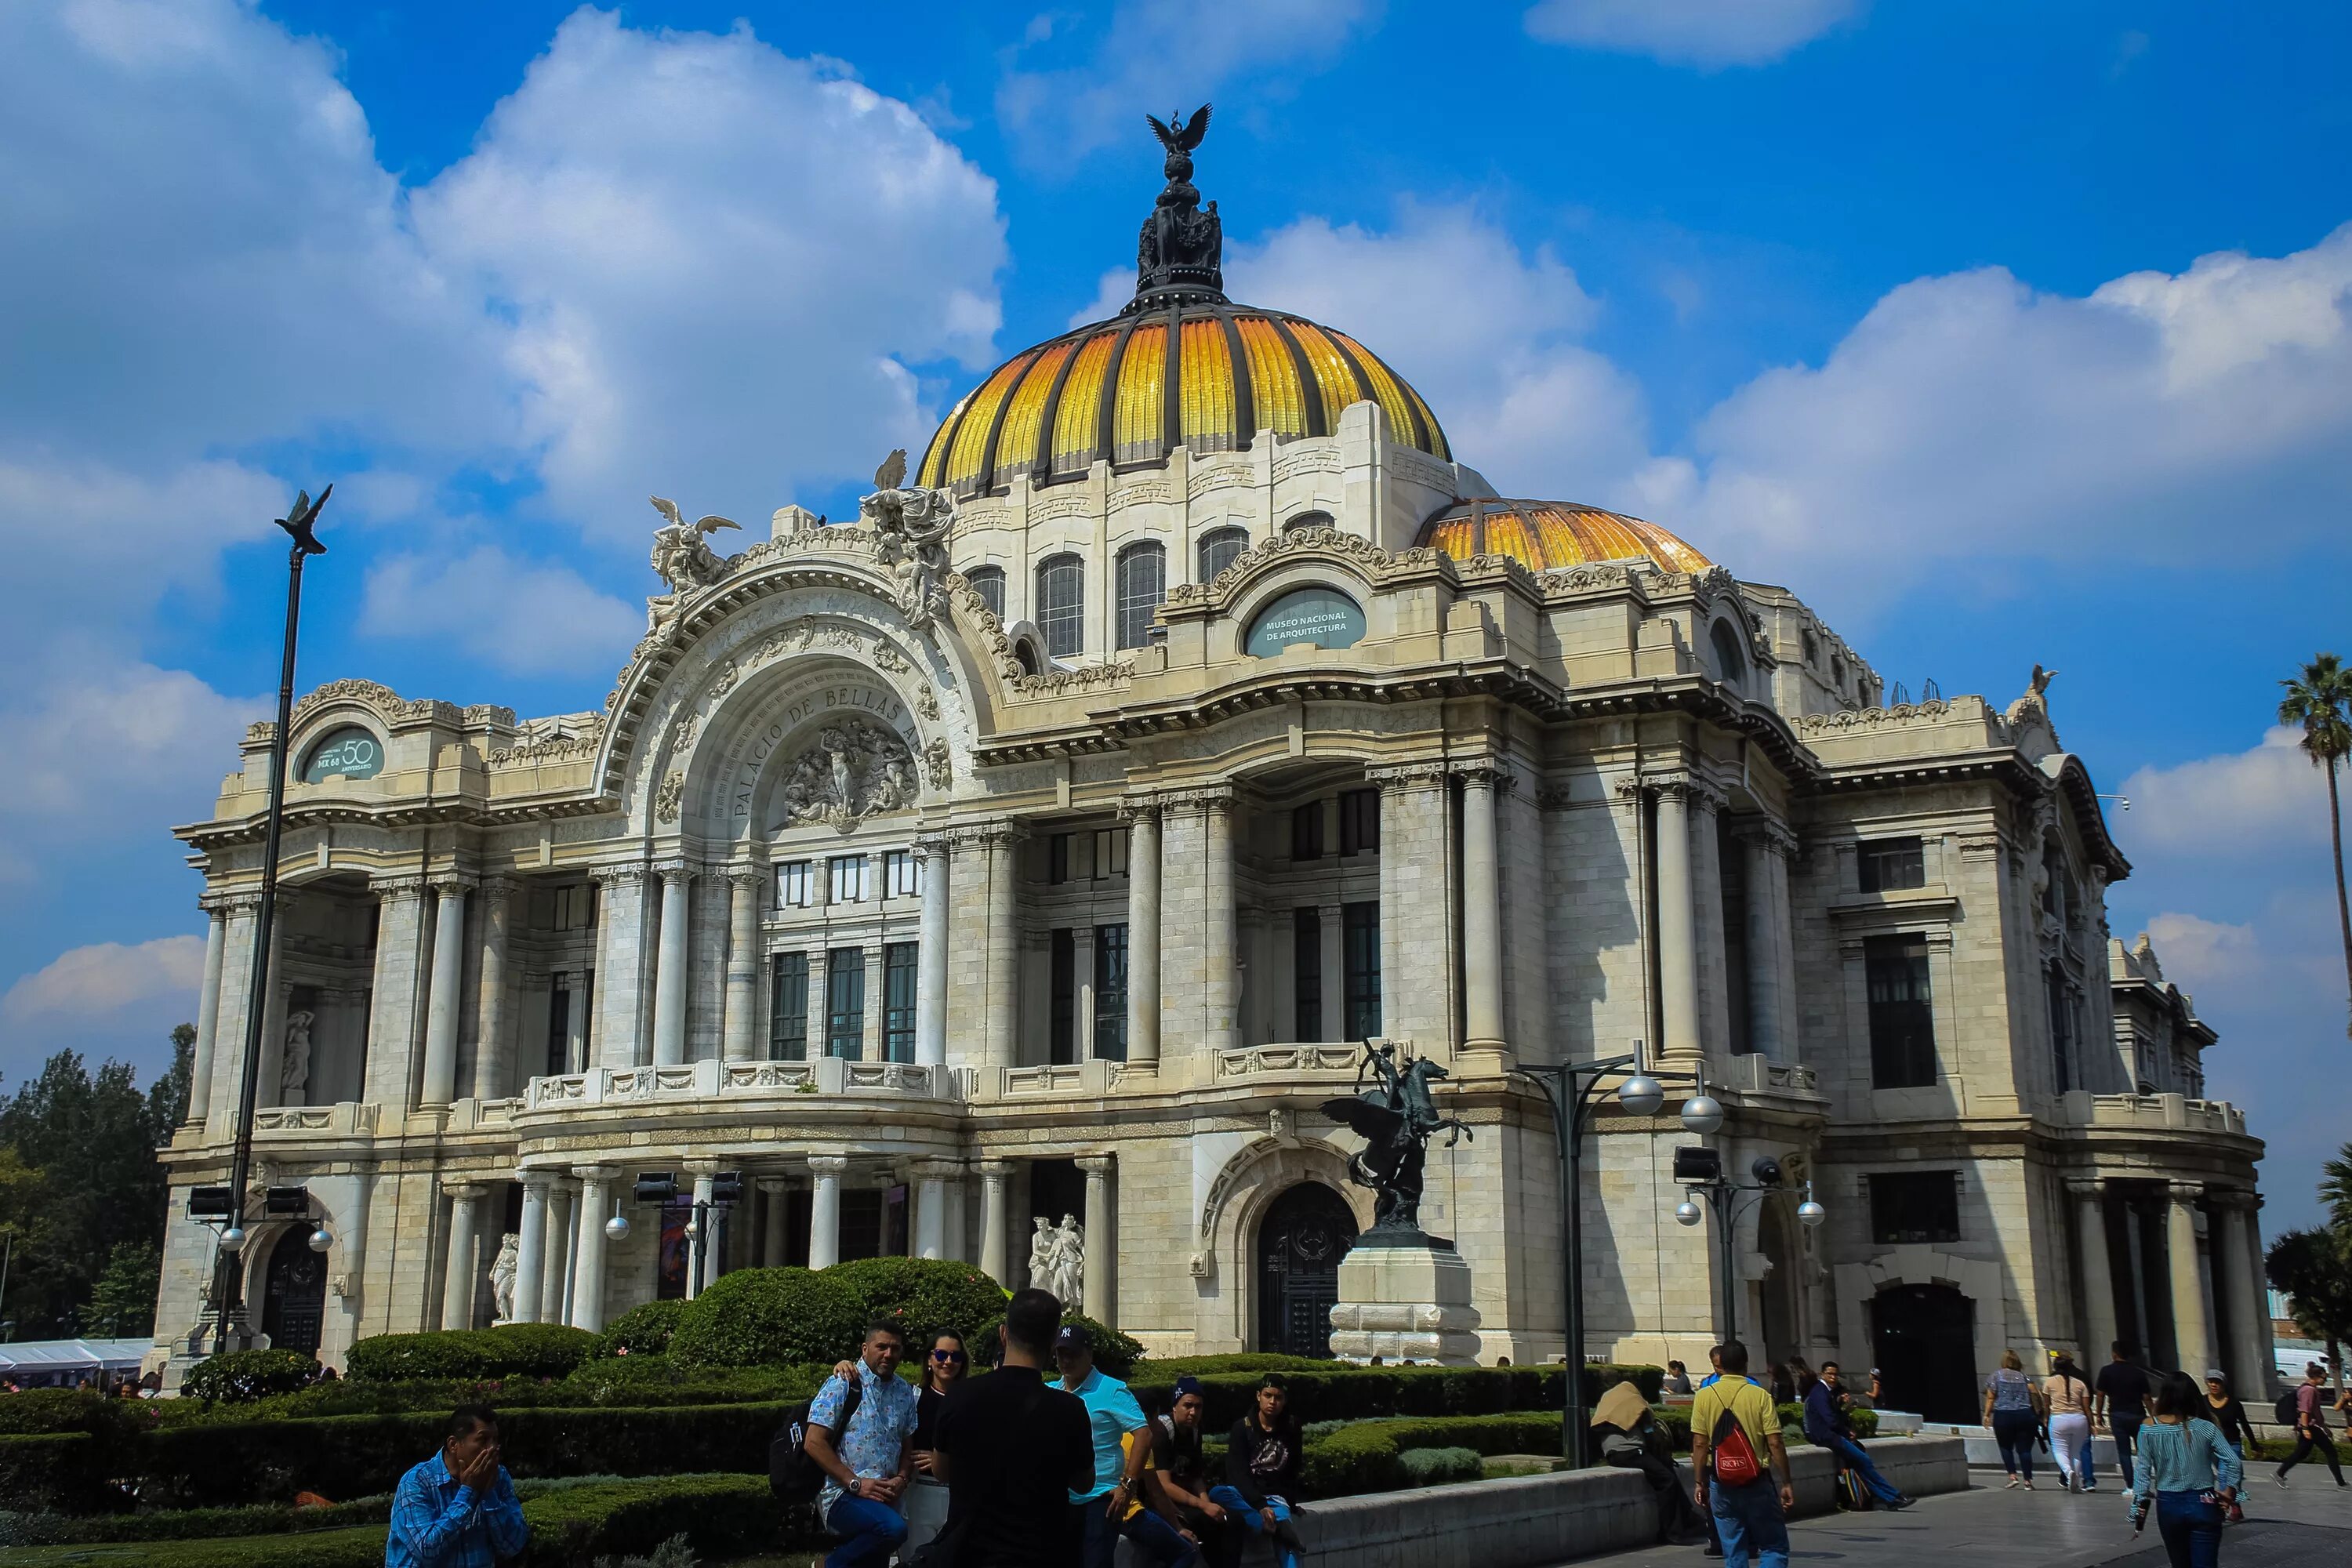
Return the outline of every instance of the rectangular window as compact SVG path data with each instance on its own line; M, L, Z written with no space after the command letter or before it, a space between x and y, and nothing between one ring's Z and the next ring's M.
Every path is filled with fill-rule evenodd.
M1925 887L1923 840L1917 837L1862 841L1857 851L1861 891L1877 892Z
M1937 1059L1933 1028L1927 945L1923 936L1906 934L1867 938L1864 947L1874 1089L1921 1088L1933 1085L1937 1078Z
M1323 1038L1323 973L1320 912L1316 907L1306 906L1294 909L1295 1041L1315 1041Z
M1092 874L1096 880L1126 876L1129 870L1129 828L1097 830L1094 835L1094 858Z
M1067 553L1048 559L1037 570L1036 623L1048 656L1056 659L1074 658L1082 651L1084 568L1079 556Z
M1059 885L1067 883L1071 879L1072 835L1066 832L1050 836L1047 841L1047 879L1050 884Z
M593 925L595 885L591 882L559 887L554 890L552 910L553 929L560 931L583 931Z
M1377 852L1380 847L1380 795L1378 789L1360 789L1345 792L1339 796L1340 831L1339 853L1343 856Z
M783 863L777 868L776 900L778 908L806 908L811 898L811 862L804 860Z
M2054 1083L2058 1092L2063 1093L2074 1088L2073 1015L2064 969L2053 961L2045 971L2045 993L2052 1043Z
M1310 861L1321 858L1324 853L1324 809L1322 801L1313 801L1294 808L1291 818L1291 845L1290 857L1293 861Z
M799 1061L807 1059L809 1002L809 955L803 952L775 953L772 962L770 1058L773 1060Z
M1097 925L1094 935L1094 1056L1098 1059L1124 1061L1127 1055L1128 963L1128 925L1121 923Z
M1369 1039L1381 1034L1381 981L1380 942L1380 911L1377 900L1349 903L1343 909L1343 946L1346 1038Z
M866 956L862 948L831 949L826 955L828 1056L853 1060L862 1059L865 1019Z
M887 899L920 896L920 862L911 851L887 851L884 857L884 897Z
M552 974L548 1028L545 1038L545 1071L550 1076L562 1076L573 1070L570 1065L570 1038L572 995L567 973L559 972Z
M915 1059L918 944L914 942L894 942L884 948L885 987L884 1052L887 1061L910 1063Z
M1076 1033L1076 1018L1075 929L1058 927L1051 931L1050 953L1049 1062L1055 1064L1069 1064L1077 1061Z
M866 896L866 858L861 855L832 857L829 861L828 902L832 904L863 902Z
M1961 1241L1959 1220L1959 1182L1957 1171L1929 1171L1871 1175L1867 1178L1874 1243L1885 1246Z

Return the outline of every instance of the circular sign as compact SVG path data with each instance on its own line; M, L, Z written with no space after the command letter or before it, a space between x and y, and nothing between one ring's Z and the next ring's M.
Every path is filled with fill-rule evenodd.
M299 775L303 783L317 784L337 776L356 780L373 777L383 770L383 745L370 731L358 726L348 726L331 732L311 752Z
M1309 586L1283 595L1265 608L1250 628L1244 648L1251 657L1264 658L1277 655L1293 644L1308 644L1327 649L1352 646L1366 634L1364 611L1347 595L1328 586Z

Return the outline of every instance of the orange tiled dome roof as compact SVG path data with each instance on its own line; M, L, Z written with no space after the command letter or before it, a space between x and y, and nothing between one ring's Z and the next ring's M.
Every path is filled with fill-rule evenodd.
M1644 521L1579 504L1520 500L1484 499L1459 502L1432 516L1422 527L1416 543L1438 548L1457 561L1483 554L1505 554L1538 573L1585 564L1647 560L1664 572L1703 574L1713 564L1703 553L1664 529Z

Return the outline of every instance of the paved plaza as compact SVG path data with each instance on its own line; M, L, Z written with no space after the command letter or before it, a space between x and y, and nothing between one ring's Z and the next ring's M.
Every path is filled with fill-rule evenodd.
M1927 1498L1902 1513L1831 1514L1792 1525L1793 1563L1903 1563L1905 1568L2090 1568L2094 1565L2130 1564L2132 1568L2163 1568L2167 1559L2152 1521L2138 1538L2131 1534L2120 1495L2105 1489L2093 1496L2072 1496L2051 1489L2011 1492L1979 1477L1973 1490ZM2352 1568L2352 1491L2338 1490L2320 1473L2315 1480L2297 1474L2290 1490L2273 1486L2265 1468L2248 1490L2249 1521L2224 1533L2221 1561L2229 1568ZM1655 1548L1580 1560L1617 1568L1703 1568L1719 1560L1705 1558L1696 1548Z

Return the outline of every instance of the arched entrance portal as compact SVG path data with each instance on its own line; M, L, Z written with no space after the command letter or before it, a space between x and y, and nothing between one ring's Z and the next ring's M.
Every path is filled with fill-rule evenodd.
M1356 1219L1343 1199L1326 1185L1309 1181L1294 1185L1275 1200L1260 1223L1256 1250L1259 1351L1324 1358L1329 1355L1329 1310L1338 1302L1338 1267L1357 1236Z
M299 1227L283 1232L273 1249L267 1268L262 1326L273 1348L315 1354L320 1343L326 1278L326 1259L310 1247Z
M1978 1420L1973 1302L1948 1284L1916 1284L1893 1286L1880 1291L1872 1300L1874 1359L1883 1379L1885 1408L1918 1413L1928 1421L1972 1425Z

